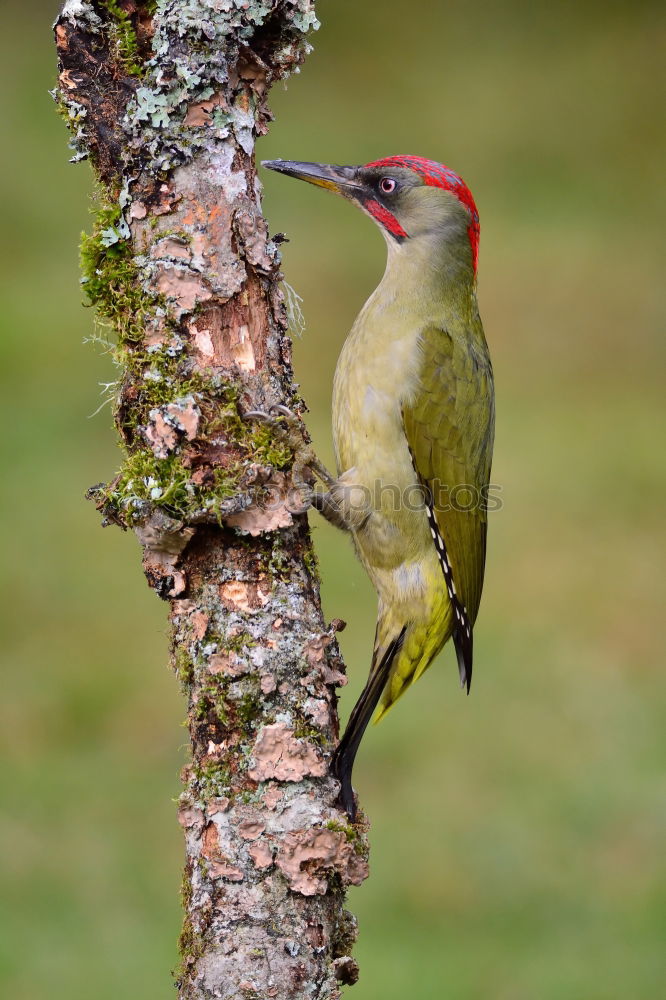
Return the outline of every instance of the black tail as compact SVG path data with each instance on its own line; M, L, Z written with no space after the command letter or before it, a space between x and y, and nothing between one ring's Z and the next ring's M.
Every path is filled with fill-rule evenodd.
M364 733L378 703L387 680L392 662L399 651L405 636L405 625L398 636L390 642L379 663L372 671L367 683L352 712L343 736L333 756L331 770L334 776L340 781L341 787L339 798L351 822L356 822L356 805L351 780L355 757Z
M472 676L473 654L473 632L470 620L463 605L454 597L453 602L453 608L456 620L454 626L452 636L457 658L461 687L466 689L469 695Z

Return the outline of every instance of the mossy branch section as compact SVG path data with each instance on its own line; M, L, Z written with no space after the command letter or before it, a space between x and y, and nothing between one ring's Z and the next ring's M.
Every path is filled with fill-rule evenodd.
M98 203L94 211L95 218L92 233L82 233L80 246L81 282L90 305L96 308L99 319L108 323L116 335L119 347L139 344L143 339L147 319L158 306L157 296L152 298L142 286L128 227L117 199L100 189L98 193ZM125 359L119 352L115 357L120 362Z
M109 15L108 25L112 44L116 52L119 65L127 76L141 77L145 75L146 69L145 63L148 56L147 47L152 20L157 8L157 0L149 0L143 3L138 3L133 0L101 0L101 6Z
M145 520L156 507L183 521L213 519L221 523L224 516L237 510L231 501L242 493L241 508L263 501L267 491L251 483L259 469L265 481L273 470L289 467L294 456L276 424L246 421L241 415L238 383L218 372L202 371L192 366L180 324L173 319L166 297L145 287L146 272L149 276L150 243L144 235L143 252L137 255L118 202L109 202L107 194L99 193L92 232L81 236L82 287L101 324L107 324L112 340L103 339L123 377L126 398L116 407L116 421L127 456L121 468L108 487L96 487L91 494L108 521L130 527ZM195 463L194 448L179 448L179 454L157 455L146 445L145 434L155 412L185 403L195 406L199 418L195 445L205 437L218 443L217 463L201 475L201 463ZM145 347L146 329L159 325L167 335L161 341ZM187 244L189 237L185 233L169 233L168 239ZM131 392L131 407L126 403Z
M144 573L157 594L170 602L170 658L185 698L191 747L178 809L187 849L182 896L184 919L175 978L180 999L339 1000L341 984L354 982L358 971L350 952L356 935L355 921L344 909L344 890L367 876L366 825L349 826L337 803L338 784L329 774L330 755L338 733L335 689L346 682L333 627L323 622L315 560L302 504L292 502L294 437L273 424L246 419L247 410L268 410L278 404L303 409L293 381L278 248L268 237L254 161L254 144L272 119L267 100L270 85L296 71L309 49L308 34L317 24L312 0L68 0L55 26L60 72L55 102L71 130L74 160L90 157L98 184L93 227L81 240L82 287L86 302L96 311L98 330L92 339L105 347L118 371L108 391L124 459L114 478L89 491L107 523L134 530L142 548Z

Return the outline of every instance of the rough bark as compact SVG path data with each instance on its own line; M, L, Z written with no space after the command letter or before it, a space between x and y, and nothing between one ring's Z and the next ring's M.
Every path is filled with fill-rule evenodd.
M332 626L324 626L303 498L292 486L292 445L275 428L242 419L244 411L280 404L303 408L294 390L277 245L267 237L254 163L254 143L271 119L265 97L271 84L297 70L308 49L306 34L317 25L311 0L69 0L55 24L60 74L55 98L73 133L74 160L89 156L100 184L100 204L93 232L82 244L83 285L102 320L115 328L112 350L120 370L113 404L126 458L114 481L90 491L105 520L137 532L147 581L170 605L173 665L186 693L192 749L178 812L186 843L180 966L175 974L181 998L338 998L341 983L356 980L354 918L343 909L345 888L367 877L367 847L363 830L350 827L336 805L337 784L328 774L328 763L338 727L335 688L346 681Z

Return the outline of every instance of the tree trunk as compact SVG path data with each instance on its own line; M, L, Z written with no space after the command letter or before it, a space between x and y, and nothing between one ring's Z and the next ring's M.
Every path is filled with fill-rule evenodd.
M176 973L180 998L339 998L341 982L354 982L358 971L349 953L355 937L355 919L343 909L345 888L367 876L367 845L360 827L351 828L336 804L337 782L328 775L328 761L338 727L335 688L346 681L332 626L325 629L304 501L292 482L293 440L270 424L243 419L245 411L300 403L294 389L276 243L267 237L254 163L254 142L271 120L265 97L271 84L295 71L308 50L306 36L317 24L310 0L68 0L55 25L60 71L56 100L73 133L74 160L90 156L100 185L100 204L93 233L82 241L83 286L101 319L116 330L112 350L119 367L114 416L127 457L113 481L90 491L105 520L137 532L148 582L170 605L173 665L187 697L191 750L178 812L186 843L180 966Z

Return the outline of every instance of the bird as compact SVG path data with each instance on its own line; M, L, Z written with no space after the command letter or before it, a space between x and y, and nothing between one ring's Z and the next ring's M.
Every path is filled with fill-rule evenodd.
M449 639L453 641L461 685L469 694L473 663L473 630L480 602L485 569L488 501L495 418L493 371L477 303L477 272L480 223L472 192L457 173L439 162L414 155L396 155L355 167L285 160L263 161L264 167L335 192L362 210L379 228L387 243L385 275L358 314L339 356L333 383L332 421L337 473L329 474L319 462L314 465L327 490L313 495L313 505L335 525L351 533L355 550L376 591L378 606L374 648L368 678L332 759L331 771L340 783L339 801L353 824L357 819L357 807L352 784L352 769L361 740L373 713L379 721L414 681L424 673Z

